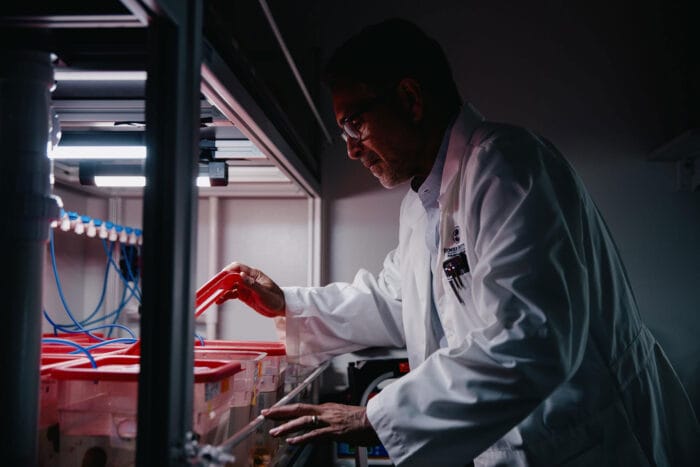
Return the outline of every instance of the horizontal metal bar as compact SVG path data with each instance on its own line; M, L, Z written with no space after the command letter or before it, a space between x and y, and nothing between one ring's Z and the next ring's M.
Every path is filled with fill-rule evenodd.
M116 99L55 99L52 104L54 109L59 116L63 127L73 127L77 123L84 123L93 126L101 122L145 122L145 100L141 99L120 100ZM206 99L201 99L200 106L200 118L216 120L221 119L212 106Z
M131 15L39 15L35 16L7 16L0 20L0 24L26 28L71 28L75 29L82 28L141 28L147 26L136 17Z
M138 0L120 0L123 5L145 26L147 26L150 19L153 15L152 11L154 6L152 4L147 6L142 2Z

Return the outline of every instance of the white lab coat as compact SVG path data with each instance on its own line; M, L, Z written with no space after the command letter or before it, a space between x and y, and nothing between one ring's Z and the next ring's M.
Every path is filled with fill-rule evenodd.
M395 464L404 466L461 466L474 459L475 465L597 466L694 465L700 455L700 428L686 395L657 342L640 320L629 282L605 223L571 167L549 143L521 128L485 122L467 105L451 130L440 193L440 246L432 285L429 252L425 245L426 214L416 193L410 189L402 202L398 248L388 254L378 278L361 269L351 284L337 282L321 288L284 288L287 315L283 321L289 357L307 364L315 364L331 356L371 346L406 346L412 371L369 401L367 415ZM461 276L460 302L442 270L444 260L464 250L470 270ZM437 347L431 331L431 286L448 344L447 349Z

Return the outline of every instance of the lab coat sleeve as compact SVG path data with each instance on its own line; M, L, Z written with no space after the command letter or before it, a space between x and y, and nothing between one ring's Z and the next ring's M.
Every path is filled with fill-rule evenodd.
M396 250L385 257L382 272L376 277L365 270L360 270L352 283L332 283L324 287L283 287L286 304L285 318L278 319L277 327L285 336L288 357L291 361L307 365L315 365L333 356L370 347L405 347L401 311L401 293Z
M466 463L491 446L525 418L560 384L572 373L580 362L588 324L586 292L588 279L579 254L582 216L576 183L567 163L525 130L512 130L507 133L490 139L474 151L465 169L459 199L469 242L476 260L471 265L471 295L475 310L462 309L466 313L476 313L484 324L463 336L458 345L436 351L419 366L369 401L368 417L394 462L400 465L454 465Z

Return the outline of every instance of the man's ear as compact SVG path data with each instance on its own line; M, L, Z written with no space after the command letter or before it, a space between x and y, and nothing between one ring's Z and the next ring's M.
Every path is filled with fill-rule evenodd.
M411 117L412 122L415 123L422 121L424 113L424 100L423 91L418 81L412 78L404 78L397 84L397 93L401 104L404 109Z

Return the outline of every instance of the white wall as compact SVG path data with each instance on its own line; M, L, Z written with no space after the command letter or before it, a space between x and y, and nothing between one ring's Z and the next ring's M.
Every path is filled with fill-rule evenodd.
M523 125L539 132L555 143L575 166L610 225L628 270L643 317L668 353L698 409L700 400L700 273L700 193L675 193L673 167L646 161L647 154L688 127L690 110L684 88L686 83L672 26L662 24L668 11L656 5L636 4L630 8L613 3L571 2L381 1L319 1L323 55L327 57L344 39L364 26L395 15L414 21L444 46L462 94L490 119ZM405 186L387 192L360 165L349 160L340 141L323 153L323 187L329 223L326 265L328 281L349 280L360 266L378 272L384 254L397 244L397 211ZM335 128L327 92L321 109L329 124Z
M306 285L310 252L308 244L309 225L306 199L225 199L221 207L221 217L226 219L221 244L221 267L233 261L238 261L262 270L281 286ZM223 338L230 339L257 340L276 340L277 338L272 321L253 312L240 301L229 301L220 306L220 333Z

